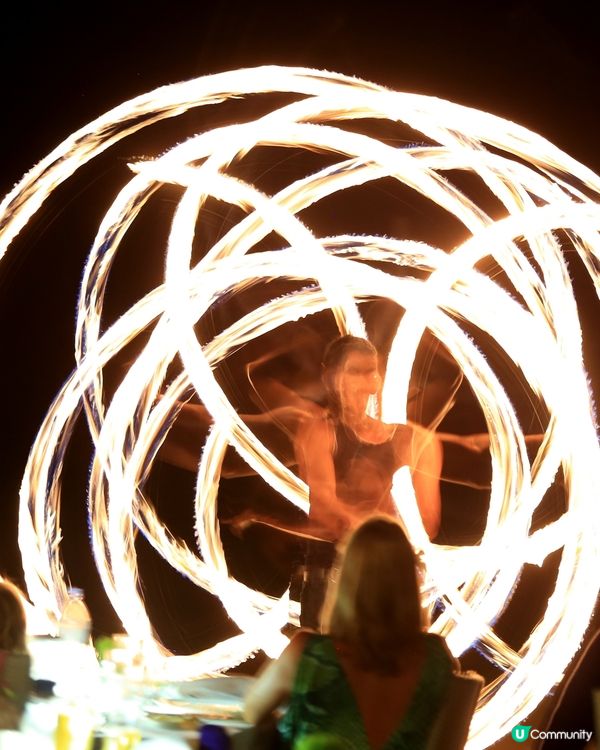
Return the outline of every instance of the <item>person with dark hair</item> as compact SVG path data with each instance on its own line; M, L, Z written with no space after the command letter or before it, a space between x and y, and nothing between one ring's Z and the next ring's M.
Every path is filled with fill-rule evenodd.
M30 691L30 666L31 662L26 645L26 616L20 593L17 587L6 580L0 580L0 729L18 729L22 713Z
M310 494L309 522L315 535L324 541L308 540L300 624L313 628L318 627L319 614L335 552L335 543L349 530L375 513L397 514L391 492L395 472L402 466L409 467L420 513L426 532L433 539L439 530L441 510L439 482L442 460L441 445L433 433L417 426L383 423L369 403L379 397L382 383L376 349L365 339L347 335L335 339L325 351L322 376L327 395L327 407L320 416L301 423L296 434L295 447L300 476L307 482Z
M306 475L312 498L319 490L329 494L327 503L317 503L314 509L315 521L338 538L357 518L362 519L371 511L394 513L391 490L393 475L403 465L410 467L419 508L426 532L433 539L439 530L440 516L440 498L439 483L442 456L441 445L434 433L414 425L383 423L374 408L368 409L371 398L377 404L382 385L377 351L367 340L351 336L343 336L333 341L327 349L323 361L323 380L327 394L327 408L321 419L302 422L296 438L296 449L299 466Z
M451 675L460 668L442 638L426 632L426 614L420 600L418 563L414 551L401 526L393 517L377 515L360 524L351 535L343 555L338 583L331 588L324 619L324 635L299 630L278 659L268 664L257 678L245 701L245 718L258 725L287 703L287 708L278 725L279 734L291 748L312 737L331 737L329 745L364 750L374 748L418 750L425 747L450 683Z

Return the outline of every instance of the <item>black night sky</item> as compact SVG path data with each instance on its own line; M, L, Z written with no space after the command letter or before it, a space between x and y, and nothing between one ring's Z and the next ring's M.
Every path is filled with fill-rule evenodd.
M374 0L353 11L346 3L263 4L185 2L78 5L69 3L21 4L4 28L10 42L0 49L3 73L3 137L1 141L0 192L7 193L23 174L73 131L125 100L163 85L231 69L267 64L294 65L325 69L370 80L393 89L436 96L497 114L538 132L596 172L600 172L598 92L600 88L600 62L593 5L577 1L561 4L511 0L476 4L384 2ZM163 147L141 137L133 146L124 146L95 160L55 193L0 264L0 337L2 349L2 410L0 574L23 581L16 540L18 487L35 432L51 400L73 367L72 346L75 308L83 263L99 222L120 185L126 160ZM161 562L141 548L142 581L149 608L167 645L182 654L220 640L231 628L209 599L181 579L168 577ZM100 589L87 544L84 485L88 467L86 428L79 426L74 449L66 462L63 528L65 566L74 583L85 587L98 633L120 628ZM255 584L280 591L295 547L275 532L253 531L244 543L230 538L241 571L282 563ZM592 385L598 393L600 356L597 333L598 305L584 270L574 263L571 269L578 294L585 339L585 355ZM193 543L190 512L181 513L171 495L193 491L192 478L165 466L154 490L157 505L174 532ZM157 283L163 270L148 263L121 269L122 276L129 279L131 295ZM225 489L225 501L247 488L234 482ZM116 315L122 302L115 298L106 302ZM530 585L543 588L543 577ZM202 128L201 114L193 127Z

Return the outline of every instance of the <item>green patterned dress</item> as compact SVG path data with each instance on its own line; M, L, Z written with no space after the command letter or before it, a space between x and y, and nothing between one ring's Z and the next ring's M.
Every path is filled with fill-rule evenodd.
M288 709L279 724L279 733L292 746L304 738L324 734L335 736L346 750L370 750L365 728L352 691L336 653L332 640L327 636L314 634L309 637L299 664ZM426 651L423 669L406 713L381 750L420 750L425 747L454 667L441 639L434 635L425 634Z

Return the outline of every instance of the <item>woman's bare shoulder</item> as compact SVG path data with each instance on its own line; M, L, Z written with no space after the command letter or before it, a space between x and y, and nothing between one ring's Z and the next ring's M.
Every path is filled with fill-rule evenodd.
M302 652L306 646L309 640L315 635L314 631L307 629L302 629L293 635L287 648L292 649L292 651L298 651Z
M301 630L293 635L278 660L281 664L281 668L289 670L294 673L297 665L303 653L310 638L314 634L310 630Z

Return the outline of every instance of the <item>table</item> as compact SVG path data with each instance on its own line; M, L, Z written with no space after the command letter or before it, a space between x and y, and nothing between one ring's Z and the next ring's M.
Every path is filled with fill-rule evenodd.
M0 750L56 750L55 733L60 715L67 716L73 734L80 732L84 739L72 742L69 750L84 750L92 728L95 737L102 738L93 747L116 749L116 738L130 732L132 740L137 732L138 741L131 744L141 750L187 750L198 747L201 724L219 724L230 734L249 725L240 718L244 695L254 678L245 676L222 676L182 682L160 682L118 674L99 665L92 647L82 644L60 642L55 640L31 644L33 679L49 679L56 683L54 695L48 698L32 697L27 704L19 732L0 731ZM114 738L112 748L108 738Z
M249 725L235 716L241 708L244 692L248 684L246 678L223 677L163 685L150 696L141 692L123 695L113 682L115 708L107 710L100 697L98 707L94 708L85 702L67 701L59 696L46 699L33 698L27 703L20 732L0 731L0 750L55 750L55 732L60 714L70 713L73 731L77 721L83 726L84 737L88 737L92 726L96 737L115 738L127 732L139 734L139 743L132 743L141 750L149 750L153 747L165 750L185 750L198 747L200 726L204 723L223 726L229 734ZM75 740L73 750L80 750ZM82 740L81 749L87 744ZM103 747L112 747L108 742Z

